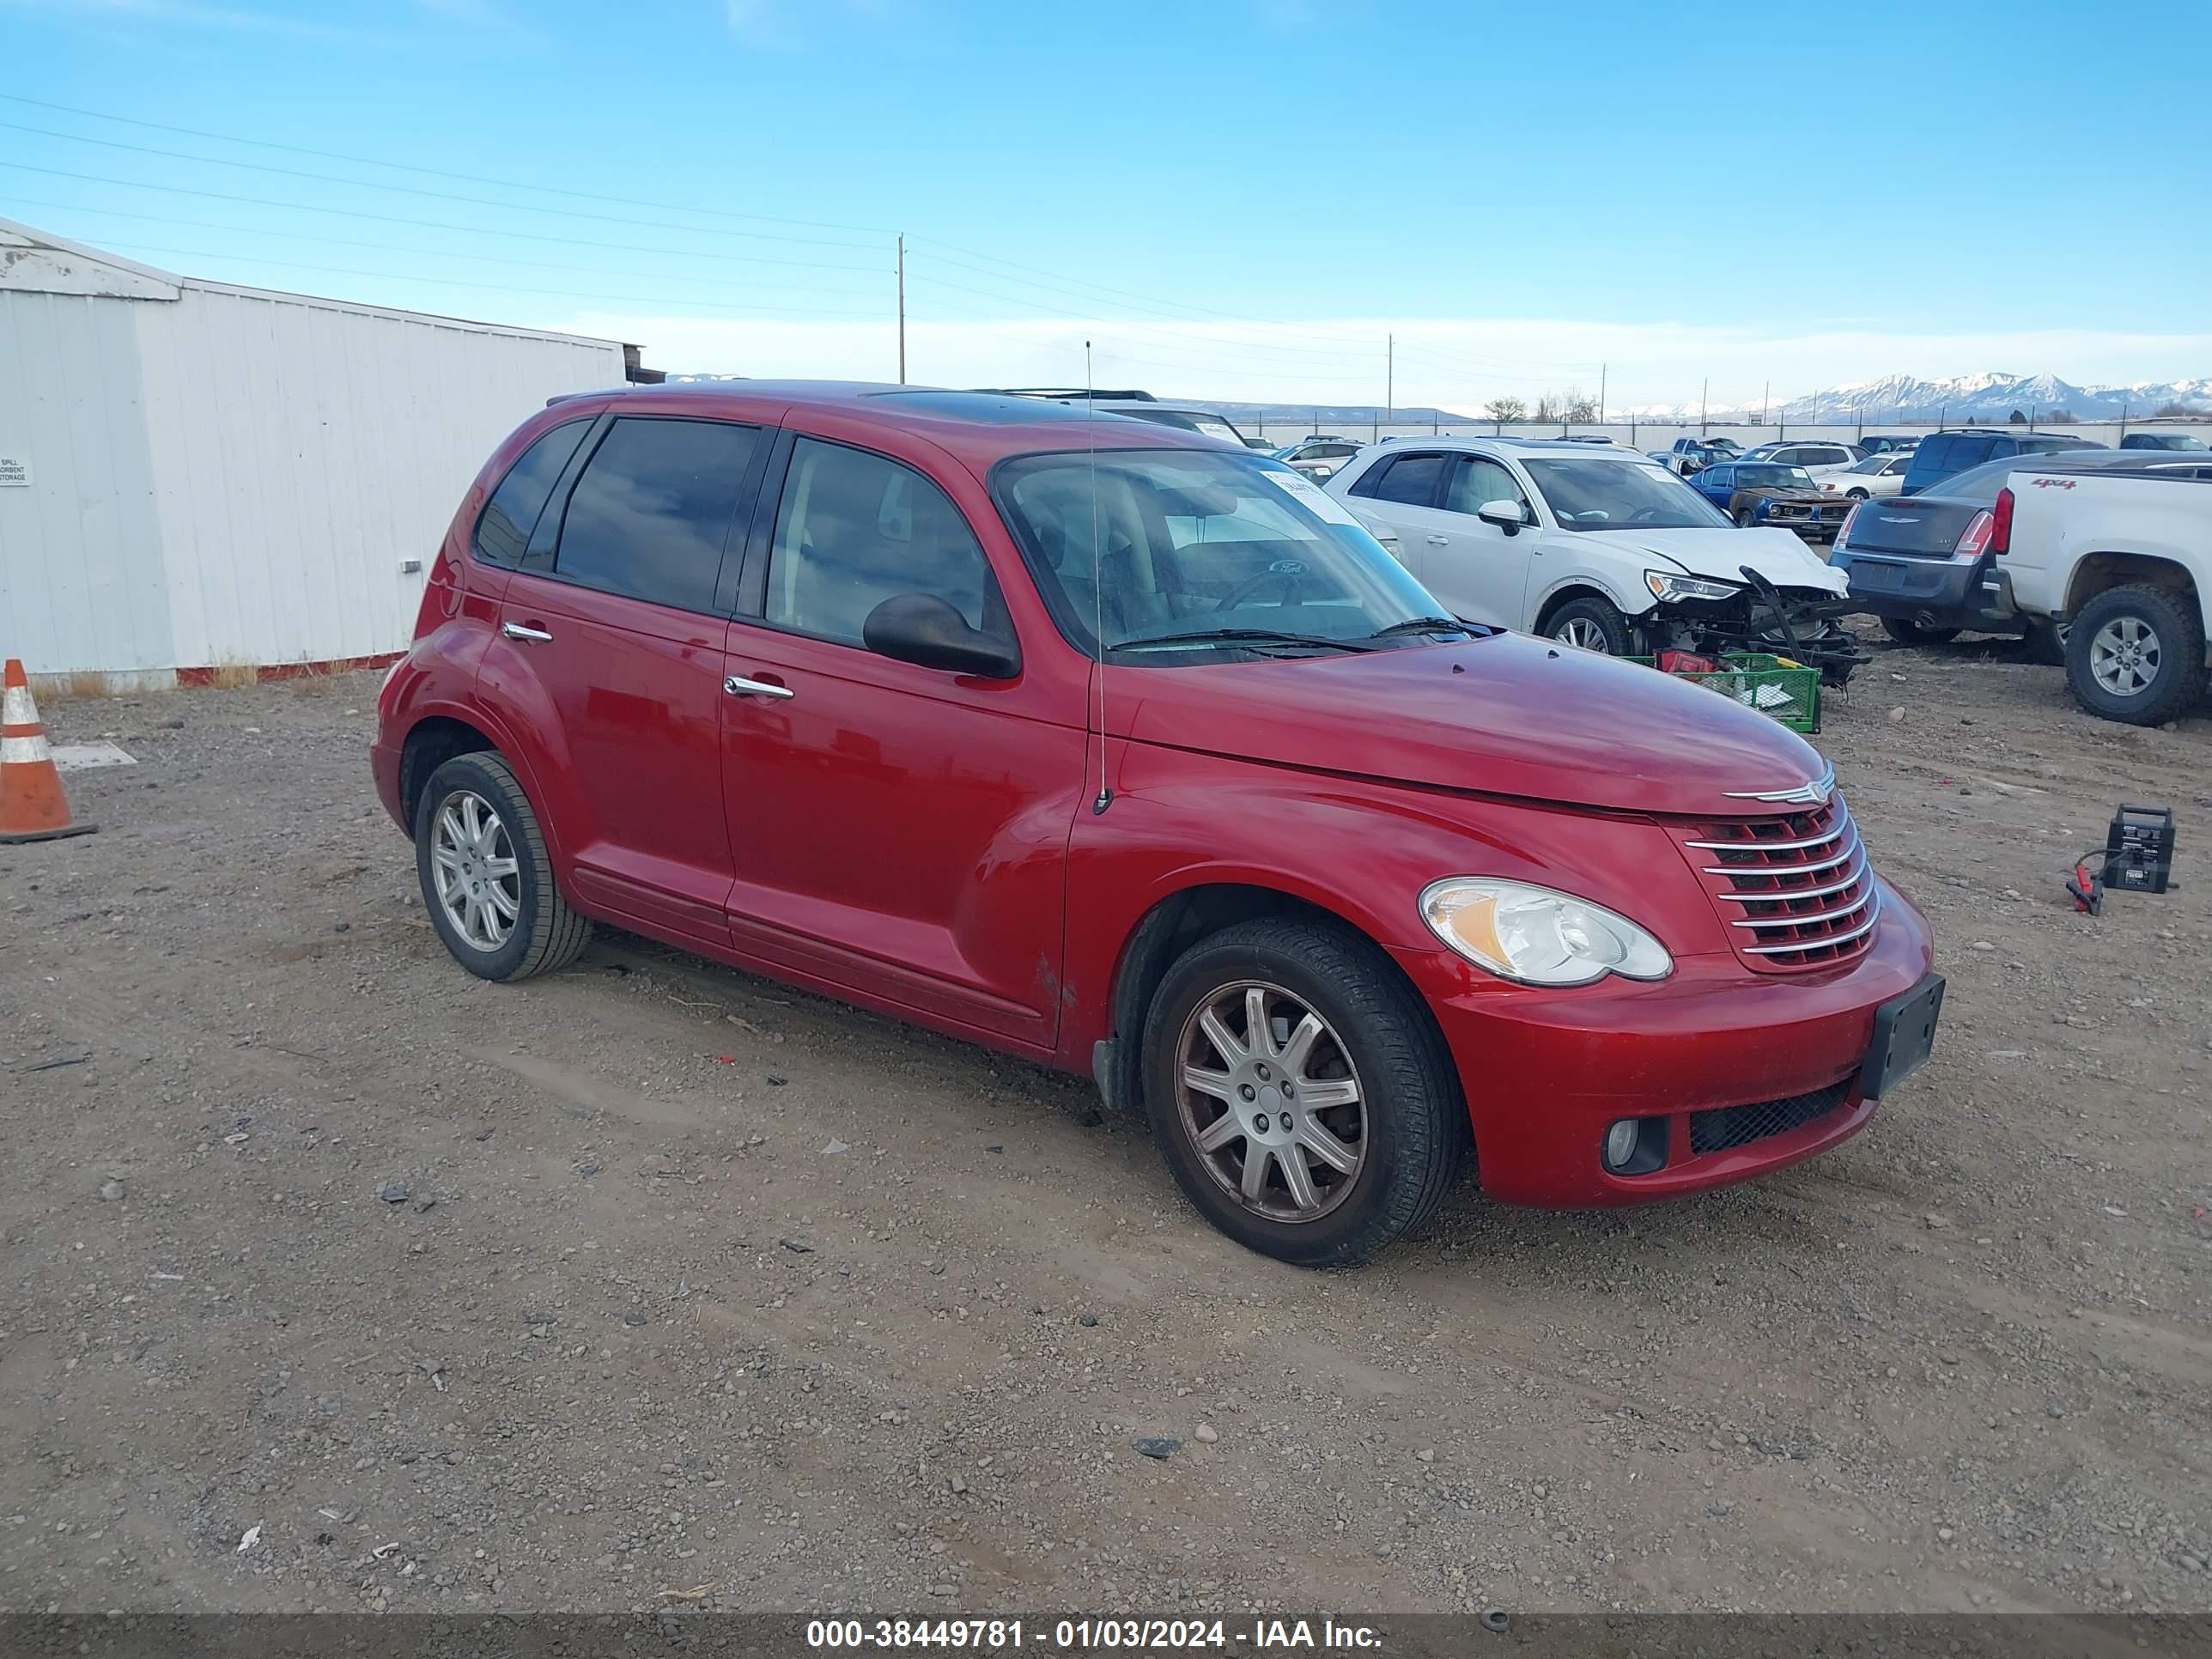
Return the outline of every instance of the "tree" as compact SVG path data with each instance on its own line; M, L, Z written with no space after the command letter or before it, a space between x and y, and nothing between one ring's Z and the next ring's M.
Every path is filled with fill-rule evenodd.
M1522 399L1508 396L1492 399L1486 407L1493 422L1502 424L1520 422L1526 416L1527 409Z
M2072 411L2063 409L2055 409L2042 417L2046 424L2079 423L2079 417Z
M2172 418L2189 416L2194 412L2179 402L2170 402L2154 411L2154 418Z
M1571 387L1564 398L1560 418L1571 424L1588 424L1595 422L1598 412L1595 399L1577 389Z
M1539 397L1531 418L1536 422L1547 424L1559 419L1557 403L1553 395L1547 393Z
M2027 416L2021 410L2015 408L2010 413L2008 419L2009 424L2027 424Z

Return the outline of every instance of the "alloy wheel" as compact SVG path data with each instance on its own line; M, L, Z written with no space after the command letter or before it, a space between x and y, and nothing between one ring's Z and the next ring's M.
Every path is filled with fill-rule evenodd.
M1219 988L1193 1011L1182 1026L1176 1049L1179 1122L1210 1177L1246 1211L1273 1221L1306 1224L1329 1214L1350 1195L1366 1158L1368 1115L1360 1079L1340 1036L1319 1012L1280 985L1243 980Z
M2161 645L2154 629L2138 617L2122 615L2107 621L2093 637L2090 646L2090 672L2100 686L2114 696L2130 697L2142 694L2158 676L2162 659Z
M504 822L488 801L471 791L458 791L442 801L433 824L432 865L439 902L454 931L472 948L487 953L500 949L511 935L520 911L520 866Z
M1603 629L1596 622L1587 617L1577 617L1568 620L1556 629L1553 637L1559 642L1600 653L1609 654L1608 644Z

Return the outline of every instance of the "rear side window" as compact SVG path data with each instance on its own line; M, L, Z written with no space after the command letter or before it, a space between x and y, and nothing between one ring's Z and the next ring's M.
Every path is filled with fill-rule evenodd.
M864 622L877 605L895 596L923 592L949 602L974 629L1009 639L1012 632L988 562L963 514L935 483L914 469L884 457L836 443L801 437L794 442L779 510L768 571L764 617L768 623L841 643L862 646Z
M1432 504L1445 459L1442 454L1432 453L1395 456L1361 478L1348 492L1374 499L1424 507Z
M476 555L489 562L510 567L519 562L556 483L591 423L587 419L558 425L541 435L509 469L480 515L473 537Z
M741 487L760 434L756 428L717 422L634 418L617 420L586 464L569 501L556 558L556 574L567 580L612 593L693 611L712 611L720 568Z

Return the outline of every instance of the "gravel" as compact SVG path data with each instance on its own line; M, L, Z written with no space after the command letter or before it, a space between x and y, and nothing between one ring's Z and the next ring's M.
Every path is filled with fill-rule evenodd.
M1847 1147L1747 1188L1638 1212L1561 1215L1501 1209L1463 1191L1421 1235L1356 1274L1304 1273L1240 1251L1190 1212L1134 1121L1091 1122L1088 1086L612 933L560 975L498 988L458 969L427 927L405 844L371 799L363 763L374 687L359 678L46 706L57 737L119 741L141 763L70 780L100 835L0 852L0 1606L144 1610L902 1609L1246 1612L1292 1583L1346 1610L2203 1609L2212 1600L2208 1081L2212 886L2191 875L2207 836L2208 724L2144 732L2094 722L2010 647L1886 651L1867 692L1832 699L1824 736L1877 863L1931 914L1951 985L1937 1055ZM2181 887L2075 915L2060 883L2122 799L2177 806ZM1205 1449L1153 1460L1129 1449L1170 1427Z

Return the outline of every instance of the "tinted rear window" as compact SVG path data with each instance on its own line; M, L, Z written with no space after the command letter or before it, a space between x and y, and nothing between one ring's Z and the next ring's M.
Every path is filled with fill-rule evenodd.
M511 467L481 514L475 531L474 544L478 556L491 562L510 566L519 562L552 489L591 422L588 419L563 423L540 435Z
M1395 457L1361 480L1352 493L1404 504L1427 506L1432 502L1445 458L1434 453Z
M563 578L608 592L693 611L711 611L722 556L739 494L759 434L757 428L716 422L637 418L617 420L588 462L571 496L559 544L555 569Z

